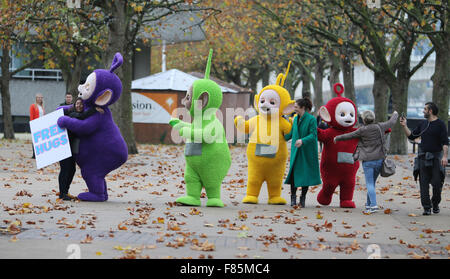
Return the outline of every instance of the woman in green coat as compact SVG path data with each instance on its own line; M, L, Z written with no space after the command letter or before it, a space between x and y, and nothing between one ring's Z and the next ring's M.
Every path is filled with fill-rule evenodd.
M310 114L312 107L311 101L307 98L296 100L295 111L298 114L294 118L291 132L284 136L286 140L292 139L290 161L290 167L288 175L284 183L291 185L291 206L296 205L296 195L297 187L302 187L302 191L299 204L304 208L305 204L306 194L308 190L308 186L313 186L321 184L318 154L318 148L317 127L316 118Z

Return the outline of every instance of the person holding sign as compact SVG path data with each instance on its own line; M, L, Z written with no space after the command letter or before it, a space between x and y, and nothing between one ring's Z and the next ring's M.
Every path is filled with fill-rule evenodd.
M63 110L59 109L55 111L33 120L30 123L31 139L33 144L37 170L69 157L72 156L69 143L67 131L56 124L59 117L64 115Z
M63 200L70 200L76 198L68 194L70 186L72 182L76 169L75 155L78 154L79 140L73 132L68 131L69 140L72 152L72 156L60 161L60 172L58 177L59 187L59 198ZM64 115L81 120L83 120L91 116L97 112L104 113L104 110L98 107L92 107L85 111L84 110L83 100L81 98L77 98L75 104L67 109L64 110Z

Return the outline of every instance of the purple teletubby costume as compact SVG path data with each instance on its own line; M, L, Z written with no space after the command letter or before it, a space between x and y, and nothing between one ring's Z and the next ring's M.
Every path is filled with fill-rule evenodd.
M123 64L123 59L120 53L116 53L111 66L109 70L99 69L95 70L87 77L86 82L78 87L79 95L83 100L86 109L93 106L101 107L104 111L104 113L97 112L93 115L83 120L63 116L59 118L57 123L60 127L65 128L75 133L80 140L78 153L75 157L83 178L86 182L89 192L79 193L78 198L83 201L106 201L108 198L105 176L112 171L116 169L126 162L128 155L127 146L121 134L119 129L113 120L111 112L108 107L119 99L122 91L122 83L118 77L113 71Z

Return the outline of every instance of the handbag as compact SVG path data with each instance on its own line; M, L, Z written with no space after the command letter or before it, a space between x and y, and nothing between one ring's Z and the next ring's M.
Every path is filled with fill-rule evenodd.
M380 175L383 177L388 177L393 175L394 173L395 175L396 167L395 162L391 159L386 157L386 149L387 147L385 145L385 137L383 133L379 124L378 125L378 129L379 127L382 143L382 148L384 157L382 165L380 172Z
M355 162L359 160L360 150L360 142L359 140L356 148L355 151L352 156L353 156L353 159Z

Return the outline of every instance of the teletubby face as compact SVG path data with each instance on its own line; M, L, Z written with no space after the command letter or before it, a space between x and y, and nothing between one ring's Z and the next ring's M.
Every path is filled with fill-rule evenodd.
M268 90L263 91L260 96L259 98L258 107L260 113L266 115L274 114L278 114L279 112L281 101L279 96L277 92L271 89L266 89Z
M96 76L95 72L92 72L87 78L85 83L81 85L80 84L78 88L79 94L78 96L85 100L89 99L92 95L95 89L96 85Z
M184 99L183 98L181 102L190 112L193 102L198 105L196 109L200 109L201 110L205 108L208 104L209 97L209 93L205 91L203 92L195 99L193 94L194 90L194 85L192 85L188 90Z
M344 127L349 127L354 125L356 120L356 115L354 105L349 102L342 102L337 105L335 112L335 118L338 124L339 124Z
M186 109L190 110L192 103L192 88L193 88L191 85L186 93L186 95L184 99L183 98L181 102L186 108Z

